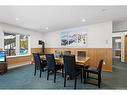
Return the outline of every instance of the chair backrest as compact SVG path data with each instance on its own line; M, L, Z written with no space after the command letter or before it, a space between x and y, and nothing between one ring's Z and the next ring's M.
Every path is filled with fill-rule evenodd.
M102 58L99 62L99 64L97 68L97 71L101 72L103 63L104 63L104 60Z
M85 51L77 51L77 59L80 60L85 60L85 59L87 56L87 51L83 50Z
M64 51L64 55L71 55L71 51Z
M66 76L67 75L74 76L75 74L75 68L76 70L75 66L76 67L75 55L64 55L63 57L64 67Z
M56 64L55 61L54 54L45 54L47 63L48 69L54 69Z
M41 63L40 54L38 53L33 53L33 57L34 59L35 65L38 65L38 67Z

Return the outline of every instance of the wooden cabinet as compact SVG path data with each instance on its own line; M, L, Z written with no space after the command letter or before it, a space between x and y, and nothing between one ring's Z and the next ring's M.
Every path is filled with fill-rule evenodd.
M3 74L7 72L7 63L3 62L4 63L0 63L0 74Z

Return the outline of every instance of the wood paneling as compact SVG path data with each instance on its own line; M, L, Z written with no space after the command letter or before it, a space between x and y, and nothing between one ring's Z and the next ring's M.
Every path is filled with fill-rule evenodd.
M55 50L60 49L62 51L70 51L73 53L71 54L76 54L78 50L84 50L88 51L88 57L90 57L89 64L91 66L96 66L98 65L98 61L102 58L103 58L106 64L104 65L103 66L103 70L106 71L110 71L111 73L112 69L112 49L110 48L46 48L45 51L47 53L55 53ZM10 64L22 63L27 62L32 60L32 56L31 55L29 56L24 56L9 58L7 59L7 63ZM31 52L33 53L37 52L41 52L41 48L31 48Z
M125 47L124 54L124 60L126 64L127 62L127 34L124 38L124 47L125 45L124 49Z
M32 55L27 55L29 56L19 56L7 58L7 64L12 65L10 64L15 64L15 65L19 63L31 62L32 60ZM31 48L31 53L40 52L41 52L41 48Z
M103 65L103 70L106 71L112 72L112 48L47 48L46 47L45 52L51 53L55 53L55 50L60 49L58 50L65 51L71 51L73 55L74 53L76 55L78 50L83 51L84 51L84 50L88 52L87 56L88 55L89 58L90 56L89 65L92 66L97 66L100 59L104 59L105 63L105 65Z
M31 53L33 53L42 52L41 48L31 48Z
M41 53L42 51L42 49L40 48L31 48L31 64L34 64L32 53Z
M29 62L31 61L31 56L30 55L28 56L19 56L15 57L7 58L7 64L10 64L8 65L12 64L16 64L20 63Z

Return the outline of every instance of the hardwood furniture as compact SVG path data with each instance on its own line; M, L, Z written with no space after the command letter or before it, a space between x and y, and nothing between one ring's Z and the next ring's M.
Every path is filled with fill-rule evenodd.
M49 73L51 70L54 74L54 84L56 81L56 74L57 70L62 70L62 77L63 75L63 65L61 64L56 64L54 56L54 54L45 54L47 63L47 81L49 78Z
M64 55L71 55L71 51L64 51Z
M105 61L101 60L100 61L97 68L93 67L87 68L89 69L84 69L84 83L87 83L97 85L93 83L92 83L85 81L88 79L93 79L98 80L98 84L97 84L100 89L101 77L102 66L104 62ZM90 73L93 74L97 75L97 78L90 76L89 75ZM86 75L87 73L87 77Z
M44 68L45 68L47 64L48 63L44 62L45 61L40 59L40 54L38 53L33 53L33 55L35 66L34 75L36 75L36 70L40 70L40 78L43 70L44 72Z
M82 68L77 67L76 64L75 55L65 55L63 56L64 66L65 71L64 78L64 88L66 85L66 78L68 74L69 76L70 77L75 79L74 88L75 90L76 88L76 84L77 76L80 75L81 75L81 83L82 81Z
M0 74L2 74L2 75L7 72L7 63L5 62L0 62Z
M78 60L76 57L76 64L83 66L89 65L89 61L90 57L87 57L83 60ZM55 62L58 64L63 64L63 58L55 58ZM45 55L41 55L40 57L42 60L46 60Z

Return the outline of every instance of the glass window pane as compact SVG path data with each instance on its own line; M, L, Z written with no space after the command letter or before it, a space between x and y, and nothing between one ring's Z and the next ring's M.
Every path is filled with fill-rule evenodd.
M16 55L15 48L16 50L16 35L15 34L5 33L4 34L4 48L6 52L7 56L12 56Z
M24 35L20 35L20 55L23 55L28 54L28 36Z

